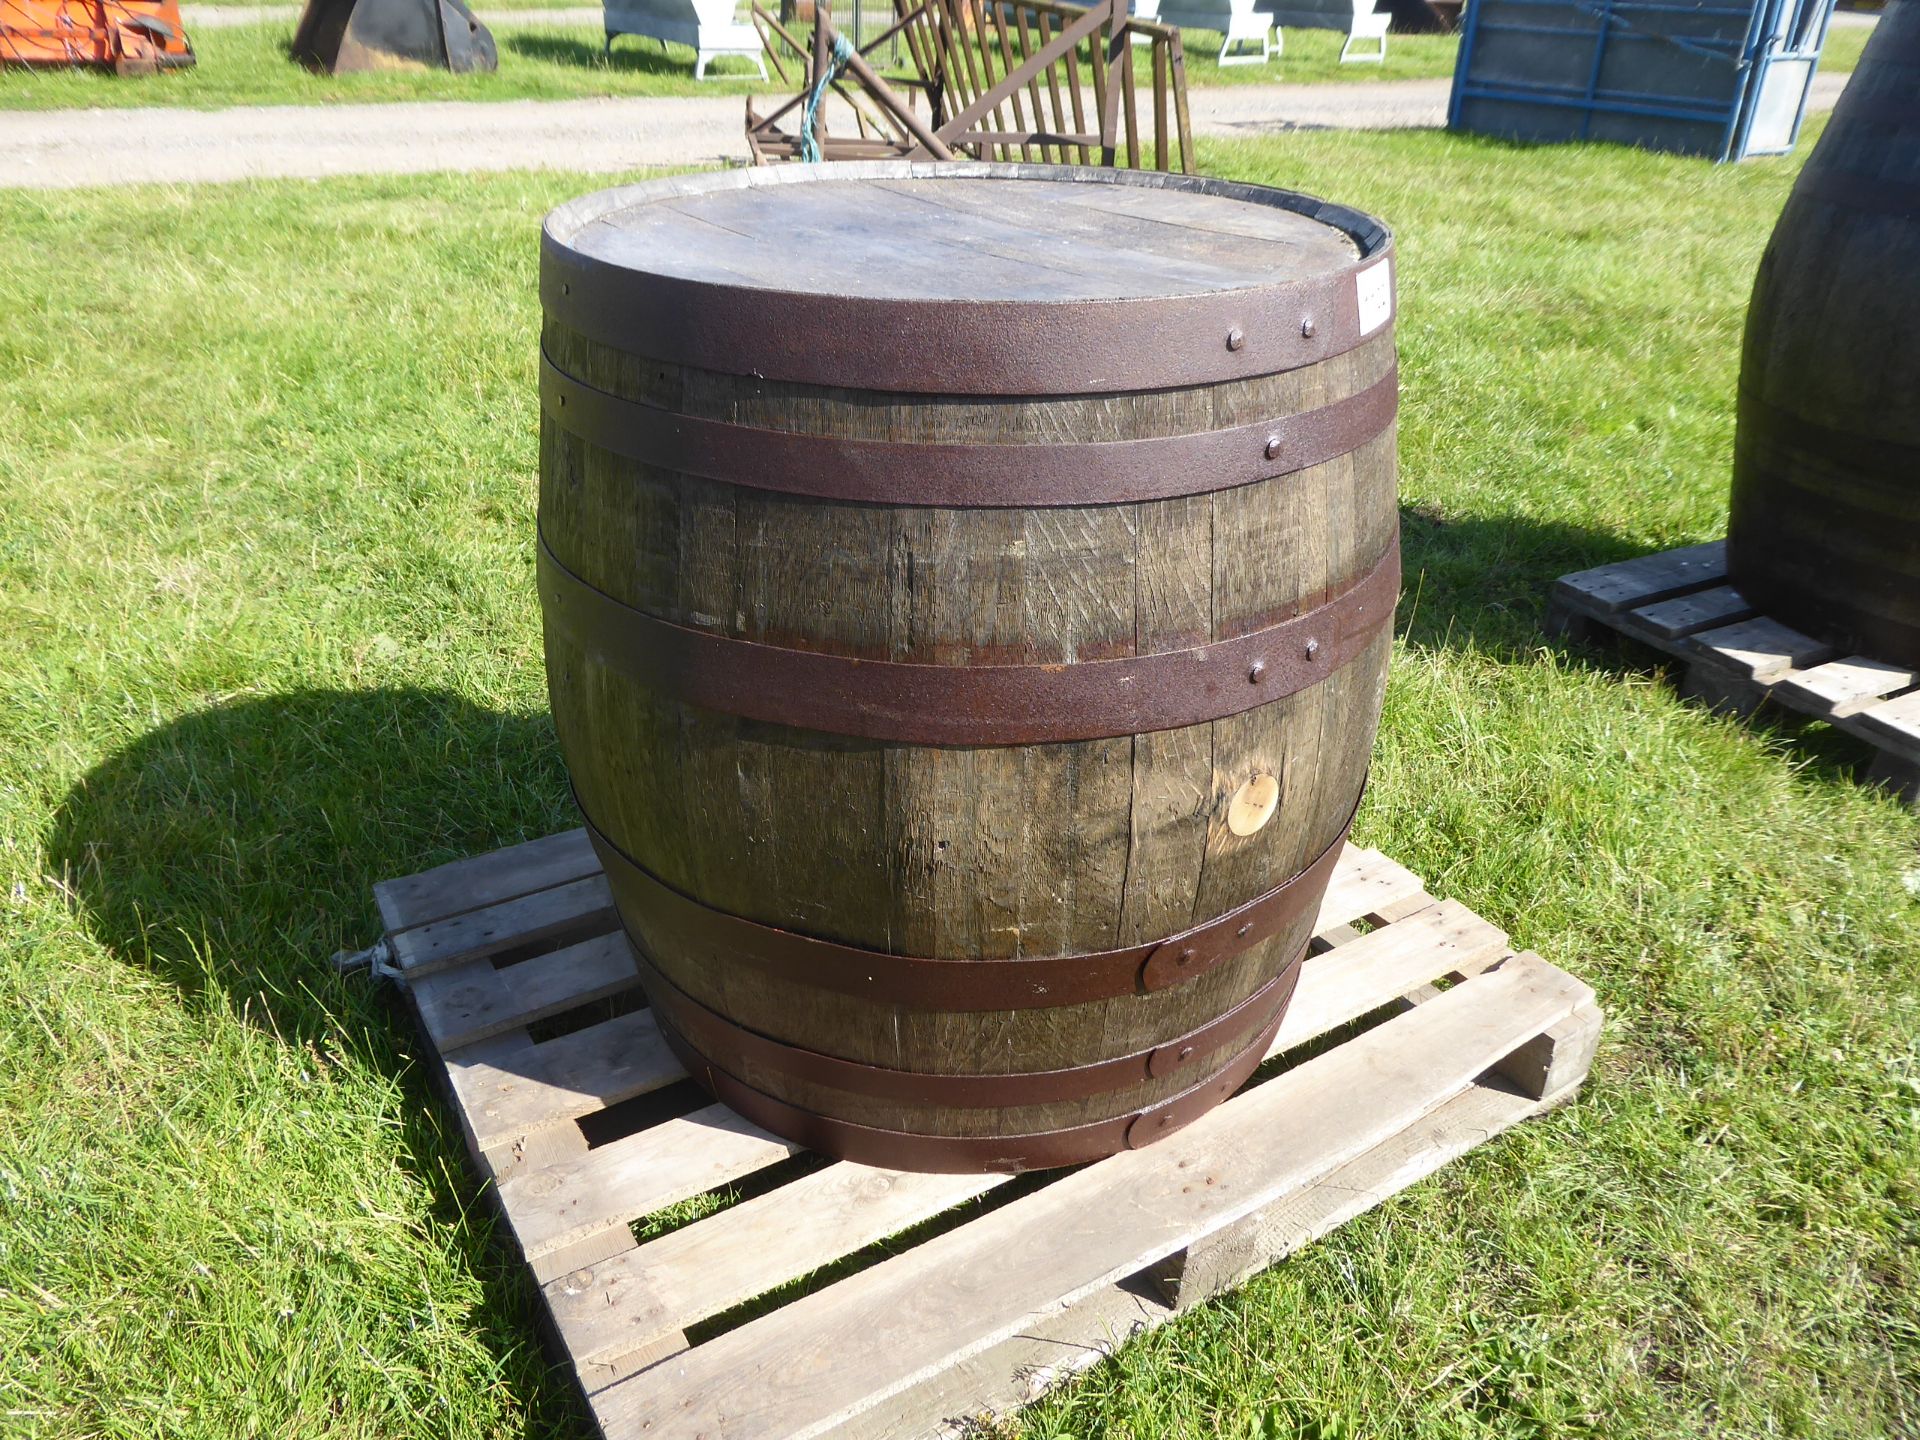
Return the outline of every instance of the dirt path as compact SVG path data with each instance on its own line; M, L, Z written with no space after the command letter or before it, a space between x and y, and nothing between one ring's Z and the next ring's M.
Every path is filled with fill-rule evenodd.
M0 187L49 188L151 182L181 183L359 174L552 168L598 172L746 159L740 97L702 97L499 102L412 102L370 105L253 107L206 111L164 109L0 112ZM1435 127L1444 123L1449 80L1196 88L1189 95L1196 134L1239 138L1298 129ZM1813 109L1830 109L1846 76L1821 75L1816 80Z

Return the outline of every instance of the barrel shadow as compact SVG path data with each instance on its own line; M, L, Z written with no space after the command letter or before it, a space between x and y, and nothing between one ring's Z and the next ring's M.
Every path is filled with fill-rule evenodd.
M501 715L444 692L398 689L361 692L309 691L243 700L204 709L152 730L94 768L67 794L54 819L48 856L79 898L92 931L111 951L166 978L185 995L248 1013L293 1044L339 1034L342 1026L385 1033L390 1021L367 1003L364 979L340 979L328 959L337 950L363 947L380 932L370 893L373 882L573 824L559 754L546 716Z
M1545 634L1547 600L1554 581L1563 574L1634 557L1641 549L1615 535L1571 525L1516 516L1452 516L1428 503L1401 505L1403 576L1400 622L1404 638L1411 644L1433 647L1463 642L1510 658L1538 651L1543 644L1559 646Z
M1563 664L1622 676L1677 668L1671 656L1608 631L1577 640L1552 635L1547 628L1550 590L1561 575L1642 556L1670 546L1647 546L1604 531L1516 516L1454 518L1426 504L1402 505L1403 589L1399 610L1400 633L1415 647L1469 647L1507 663L1522 664L1546 651ZM1856 782L1871 754L1862 742L1815 719L1769 704L1740 723L1790 747L1811 775L1838 783Z
M398 689L359 692L313 690L236 701L196 712L148 732L91 770L62 800L47 844L52 870L64 875L91 933L113 953L174 985L188 1003L238 1015L287 1044L343 1051L361 1065L403 1077L414 1099L401 1111L397 1161L431 1189L434 1213L448 1228L488 1236L472 1225L469 1167L459 1129L412 1058L418 1052L404 1003L362 973L340 975L330 958L336 950L364 947L380 932L369 889L375 882L575 824L552 731L545 715L502 715L445 692ZM484 1342L503 1355L523 1350L538 1309L509 1238L495 1230L470 1258L485 1298L471 1320ZM550 1371L519 1397L529 1415L528 1434L591 1434L572 1386Z

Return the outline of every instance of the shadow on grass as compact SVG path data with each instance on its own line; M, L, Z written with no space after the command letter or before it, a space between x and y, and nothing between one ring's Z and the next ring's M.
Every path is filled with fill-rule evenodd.
M569 825L566 783L547 718L493 713L447 693L400 689L359 692L313 691L239 700L197 712L149 732L92 770L68 794L56 816L49 854L82 901L96 936L119 955L150 967L187 994L249 1011L292 1043L338 1033L345 991L327 961L334 950L368 944L379 928L369 892L373 882Z
M1401 507L1404 580L1399 623L1409 644L1424 647L1469 647L1506 663L1520 663L1547 651L1565 664L1620 676L1665 670L1676 681L1682 667L1672 656L1604 630L1594 638L1570 641L1547 631L1548 601L1553 584L1561 575L1640 557L1663 548L1632 543L1608 533L1514 516L1453 518L1424 504ZM1822 722L1780 706L1767 705L1739 723L1790 754L1813 777L1842 784L1859 782L1872 757L1871 746Z
M380 930L369 891L374 882L573 824L552 727L544 716L501 715L444 692L396 689L360 692L306 691L223 703L156 728L101 763L72 788L57 813L48 849L102 943L130 963L145 965L197 1004L228 1010L294 1044L340 1051L371 1070L404 1075L418 1102L406 1106L398 1139L401 1163L434 1191L434 1211L450 1232L470 1238L472 1267L485 1286L485 1308L472 1318L486 1344L503 1356L526 1352L537 1303L510 1243L481 1218L459 1127L410 1063L415 1039L403 1005L364 975L340 976L329 959L336 949L365 946ZM572 1384L560 1372L510 1365L521 1374L530 1434L590 1435Z

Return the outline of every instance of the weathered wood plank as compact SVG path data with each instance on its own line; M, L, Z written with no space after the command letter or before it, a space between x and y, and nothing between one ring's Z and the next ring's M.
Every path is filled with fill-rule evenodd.
M1103 1287L1053 1313L1039 1317L1015 1336L935 1374L828 1432L836 1440L979 1440L991 1420L1006 1417L1114 1354L1127 1340L1168 1320L1175 1314L1142 1276Z
M537 1046L522 1035L513 1047L472 1046L446 1057L451 1081L481 1149L490 1149L519 1140L543 1128L571 1122L633 1097L654 1091L685 1078L685 1072L666 1045L650 1010L621 1015Z
M415 1000L430 1037L443 1054L587 1003L636 988L640 982L626 935L616 930L498 970L487 959L421 976L413 985Z
M409 979L471 960L481 959L504 951L572 935L587 936L619 924L604 876L598 874L409 929L389 937L394 959Z
M1909 668L1879 662L1860 655L1832 661L1790 674L1777 685L1772 698L1821 717L1836 719L1856 714L1920 682L1920 674Z
M1422 893L1424 887L1421 878L1376 850L1364 850L1348 845L1335 869L1314 926L1316 934L1376 913Z
M576 829L450 862L412 876L377 882L372 889L385 927L390 934L478 907L491 905L596 873L601 868L583 829Z
M1722 582L1726 576L1725 541L1716 541L1597 567L1560 577L1551 590L1552 601L1577 613L1609 617L1622 610L1641 607Z
M543 1293L567 1351L590 1393L631 1372L633 1356L647 1354L662 1338L944 1212L1013 1178L1007 1175L932 1175L882 1170L841 1162L602 1262L569 1273L545 1285Z
M1833 647L1765 617L1697 633L1686 641L1684 649L1714 665L1765 686L1784 678L1792 670L1819 664L1833 654Z
M1600 1038L1604 1016L1596 1001L1590 1000L1498 1062L1497 1071L1528 1097L1538 1100L1567 1096L1581 1083L1591 1067Z
M712 1105L594 1149L584 1156L501 1182L498 1194L533 1273L542 1282L632 1247L629 1223L666 1206L705 1192L784 1159L802 1147L764 1132L722 1105Z
M1180 1312L1235 1289L1261 1272L1425 1178L1514 1125L1565 1102L1574 1088L1542 1098L1532 1097L1499 1076L1483 1078L1412 1125L1314 1185L1250 1215L1150 1272L1165 1302Z
M1516 962L1451 991L1237 1098L1159 1145L1118 1155L1063 1178L1003 1208L607 1389L595 1405L610 1440L639 1433L816 1436L955 1363L988 1350L1060 1305L1077 1300L1316 1180L1393 1136L1502 1056L1592 998L1586 987L1542 963Z
M1655 638L1666 640L1682 639L1704 630L1717 628L1755 617L1755 610L1736 589L1722 585L1630 610L1620 617L1621 628L1645 633Z
M1920 759L1920 691L1914 691L1866 708L1849 718L1849 728L1873 740L1890 752L1908 759Z
M1268 1053L1277 1055L1392 1002L1422 984L1452 972L1472 973L1491 964L1507 952L1507 935L1455 901L1445 901L1304 962L1300 983Z

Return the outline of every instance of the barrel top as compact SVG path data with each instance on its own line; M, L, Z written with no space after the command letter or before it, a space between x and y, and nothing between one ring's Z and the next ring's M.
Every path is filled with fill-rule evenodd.
M840 179L830 171L810 183L757 185L685 194L666 189L643 195L609 196L608 208L572 234L576 250L622 268L722 285L880 299L1061 302L1190 295L1320 275L1353 265L1361 251L1350 235L1306 213L1225 195L1141 186L949 175Z
M1392 236L1364 213L1294 192L1203 177L1089 167L891 161L760 168L685 176L586 195L549 215L543 237L542 300L550 319L618 350L705 369L788 381L923 393L1058 394L1168 388L1270 373L1320 361L1361 343L1393 317Z

